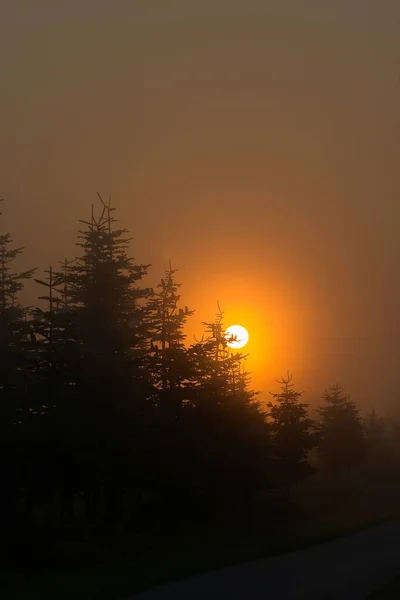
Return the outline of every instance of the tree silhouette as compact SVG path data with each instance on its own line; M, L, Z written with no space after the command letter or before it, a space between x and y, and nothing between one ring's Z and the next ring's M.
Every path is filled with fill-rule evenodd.
M193 366L192 394L190 408L187 412L188 418L187 430L190 434L190 472L194 474L193 483L196 496L213 505L226 509L235 497L237 502L244 502L257 490L267 487L269 482L270 452L269 431L265 419L265 415L256 399L256 393L248 388L248 376L243 367L244 356L238 352L229 352L223 321L223 314L219 307L214 323L204 323L206 330L205 338L192 346L189 350Z
M378 479L387 479L393 471L395 467L396 456L391 445L390 429L386 420L379 415L375 408L366 415L364 422L364 427L366 442L366 446L367 464L369 473Z
M212 394L220 394L220 402L226 397L244 392L249 400L254 400L256 394L248 389L249 375L243 366L247 356L240 352L231 350L228 344L229 340L226 335L223 320L224 316L218 302L218 309L213 322L203 322L205 329L205 337L190 348L190 353L193 363L197 389L205 390Z
M322 463L337 476L343 472L348 472L363 461L366 455L366 442L360 413L355 404L348 395L344 393L337 384L324 392L324 399L325 405L318 410L322 418L321 427L321 439L319 447L319 453Z
M13 248L13 241L9 233L0 234L0 446L1 452L0 465L2 477L2 492L0 496L0 516L4 538L8 541L8 534L12 534L15 523L16 497L22 471L21 454L24 450L22 425L27 421L30 413L29 396L29 352L30 340L27 313L19 303L18 296L22 290L26 281L32 277L34 270L22 272L14 269L14 264L24 248Z
M101 207L100 216L96 217L92 206L91 220L83 223L85 227L80 233L78 245L83 253L67 267L61 282L56 282L65 308L60 317L69 319L62 334L67 344L67 369L68 403L63 412L64 440L70 442L71 450L68 457L68 471L70 478L70 491L85 491L86 511L94 519L94 508L103 493L106 498L108 516L118 516L117 504L121 499L122 490L135 473L136 484L140 486L140 473L146 472L145 461L139 461L144 447L144 416L146 412L146 398L151 394L151 383L147 375L144 357L146 334L143 322L143 304L149 292L138 285L146 271L147 266L135 264L127 252L129 241L125 230L116 228L111 201L106 202L99 196Z
M366 416L364 422L365 432L367 444L369 451L374 453L380 447L386 443L388 438L388 434L387 425L384 419L379 415L375 409L372 409Z
M29 325L27 321L27 313L19 303L18 296L23 289L25 282L32 277L34 270L19 272L14 270L13 265L22 252L24 248L12 248L13 241L10 233L0 234L0 430L7 430L13 425L17 418L16 410L19 409L20 413L18 420L22 419L21 408L27 409L27 392L26 388L28 369L27 353L30 340L29 333Z
M261 490L278 489L281 504L283 491L289 495L295 483L314 472L307 457L318 443L321 463L335 474L348 471L369 457L361 476L379 481L392 478L399 468L398 425L389 426L373 411L362 421L356 405L336 386L325 392L319 432L289 373L279 381L280 389L265 409L259 401L246 368L246 354L230 347L220 306L213 322L204 322L204 337L188 346L185 331L188 318L194 313L182 303L180 285L171 263L155 290L141 286L148 267L130 259L128 232L116 225L113 207L99 196L100 212L84 222L78 237L79 257L49 268L36 280L39 307L28 311L21 306L17 297L34 271L19 272L16 265L22 249L14 247L9 233L0 236L0 462L4 492L0 495L0 517L8 546L21 537L33 551L28 560L29 564L45 545L46 535L56 540L118 530L123 525L142 531L177 530L178 525L237 519L251 511L253 497ZM79 522L73 502L79 496L84 510Z
M46 302L46 306L36 308L33 312L33 320L31 333L35 358L34 396L39 398L38 412L48 414L56 409L60 409L61 400L69 382L67 371L67 358L66 354L71 316L68 306L68 298L66 294L65 272L55 272L51 266L45 273L45 280L35 279L36 284L45 290L45 295L38 296L40 301ZM67 261L63 269L67 268Z
M114 228L113 209L110 202L106 203L100 198L102 205L100 217L96 219L93 213L91 221L83 222L87 228L80 233L79 245L84 252L70 267L67 281L72 305L76 308L75 336L79 346L81 362L80 379L81 385L88 384L93 396L97 398L96 407L97 414L103 411L107 421L110 417L108 407L101 405L100 398L109 393L111 388L114 399L129 393L128 387L142 377L142 352L145 342L145 333L142 323L143 308L140 302L146 298L148 290L138 288L138 283L146 273L147 265L136 265L126 252L130 240L126 236L126 230Z
M303 478L312 474L314 470L308 462L308 452L318 444L318 435L315 429L315 424L308 416L308 404L301 402L302 392L296 390L292 381L292 376L289 372L282 379L277 381L281 387L279 392L270 394L274 397L274 402L268 402L269 411L268 415L270 423L274 454L277 460L276 467L276 475L278 483L284 487L289 495L293 485Z
M186 337L184 329L188 318L195 313L186 306L182 308L177 305L182 297L178 293L181 284L176 282L175 275L177 271L171 268L171 263L157 287L157 292L152 295L145 308L147 323L147 334L149 338L149 367L155 388L158 390L156 402L166 403L174 398L179 404L176 408L180 409L182 401L185 397L185 391L186 384L191 375L191 369L189 357L184 343ZM178 390L182 390L181 395Z

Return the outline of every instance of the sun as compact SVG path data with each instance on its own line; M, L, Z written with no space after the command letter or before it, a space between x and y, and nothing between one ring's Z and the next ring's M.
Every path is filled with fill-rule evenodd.
M246 329L239 325L232 325L226 329L225 333L225 337L227 340L227 345L231 348L235 349L239 349L243 347L248 343L249 339L249 335Z

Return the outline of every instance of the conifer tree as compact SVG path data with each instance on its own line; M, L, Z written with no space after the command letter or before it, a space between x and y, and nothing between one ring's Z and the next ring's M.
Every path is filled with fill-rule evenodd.
M71 395L72 387L75 383L74 370L74 358L77 348L72 337L74 317L73 309L70 305L70 297L68 289L68 274L72 263L66 259L61 264L61 270L56 271L50 266L44 279L35 279L36 284L43 289L45 294L38 297L39 300L47 304L33 310L32 337L35 362L33 381L33 397L39 398L38 412L46 415L53 414L56 410L59 414L67 397Z
M191 376L191 368L189 356L184 342L186 337L184 329L188 318L194 314L187 306L183 308L179 306L181 297L179 293L180 284L176 282L175 275L177 271L170 265L157 287L158 291L151 296L145 308L147 324L147 334L149 338L149 345L148 349L150 374L156 391L154 402L159 403L167 411L170 407L176 413L182 406L182 401L185 400L187 384Z
M322 419L321 424L321 439L319 447L320 459L327 469L337 476L344 472L348 473L355 467L362 463L366 455L366 443L363 425L359 411L354 403L346 393L345 395L337 383L336 385L324 392L324 404L319 410Z
M97 400L107 395L110 402L115 401L123 396L127 407L134 400L128 396L134 389L134 383L144 375L142 352L145 345L145 332L142 321L143 315L143 307L140 303L148 296L148 290L138 288L138 283L146 273L147 266L134 264L133 260L126 254L130 239L126 237L126 230L114 228L113 208L99 197L103 207L99 218L95 218L93 211L91 221L83 222L87 228L80 233L79 245L84 253L70 267L68 277L69 293L76 315L72 337L79 343L80 363L80 385L89 385L92 396L98 395ZM109 413L110 405L106 406L96 401L96 411L104 411L104 417L108 420L113 415Z
M387 425L384 419L379 415L375 409L372 409L365 417L364 424L366 440L369 452L374 452L387 443L388 439L388 434Z
M10 233L0 234L0 430L7 430L23 417L22 413L27 409L27 386L28 364L27 355L29 343L29 326L27 322L27 313L18 301L18 295L23 289L24 283L32 277L34 270L22 272L15 271L14 264L22 252L24 248L12 248L13 241ZM20 412L17 420L17 410Z
M308 461L308 455L311 449L317 445L318 437L314 423L308 414L308 404L301 401L303 392L295 390L292 380L292 376L289 372L277 382L282 387L278 393L271 393L275 402L268 402L270 425L274 455L277 461L276 466L277 480L289 494L293 485L314 471Z
M389 426L385 419L379 415L375 408L366 415L364 422L364 426L368 467L376 477L381 478L390 477L390 472L393 472L396 456L391 446L391 438Z
M14 248L10 233L0 234L0 450L0 462L2 489L0 496L0 517L3 540L7 540L8 533L12 536L15 523L17 490L21 483L20 478L22 473L21 452L24 448L23 437L26 432L22 426L26 421L29 414L30 402L28 383L29 379L29 365L28 354L30 341L27 314L19 302L18 295L23 289L25 283L33 274L33 270L21 272L14 268L14 262L18 260L23 248Z
M238 502L249 498L254 491L264 488L269 484L270 453L269 432L265 419L265 415L256 399L256 393L248 388L248 375L243 368L244 355L239 352L230 352L226 338L222 312L219 307L214 323L205 323L207 337L190 348L194 374L191 402L191 409L187 414L192 421L188 428L191 441L190 457L192 462L190 472L194 473L193 482L200 497L204 495L218 506L222 500L225 506L234 496Z
M68 328L68 341L74 350L73 363L73 392L69 418L71 441L74 447L75 468L70 469L79 479L75 485L86 489L85 496L91 513L96 497L100 492L99 481L104 488L108 516L118 517L117 502L121 502L122 490L131 481L140 488L140 479L146 476L146 416L151 388L144 353L147 339L142 305L150 292L139 287L140 281L147 271L147 266L134 263L128 254L129 239L125 229L116 228L111 201L106 202L99 196L101 208L99 217L95 216L93 208L90 221L84 222L85 228L81 231L78 244L83 252L69 267L66 280L71 313L71 321Z
M249 375L243 367L247 356L240 352L230 350L228 344L229 340L226 335L223 319L224 315L218 303L218 311L213 322L203 322L205 328L205 336L202 340L191 347L190 351L195 371L196 388L211 394L218 394L221 402L226 398L237 395L242 392L249 402L255 400L256 393L248 389Z

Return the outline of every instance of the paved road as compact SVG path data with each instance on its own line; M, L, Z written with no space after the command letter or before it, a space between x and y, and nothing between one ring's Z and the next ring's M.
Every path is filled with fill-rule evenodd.
M218 570L199 576L134 595L129 600L208 600L212 599L231 600L284 600L301 599L313 600L317 599L364 600L369 593L378 588L400 573L400 522L383 525L320 545L272 558Z

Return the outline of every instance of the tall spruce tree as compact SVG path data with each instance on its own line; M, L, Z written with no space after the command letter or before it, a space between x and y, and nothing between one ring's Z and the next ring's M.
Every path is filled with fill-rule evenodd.
M106 423L113 419L112 407L116 410L119 400L130 412L130 406L135 398L131 395L138 390L134 384L144 376L142 353L146 340L142 322L143 308L141 302L149 295L147 290L139 288L138 284L147 271L147 265L136 265L128 255L127 250L130 239L126 237L126 230L114 228L113 208L99 196L102 206L100 217L95 217L93 212L90 222L83 222L87 228L81 232L79 245L84 253L70 266L68 277L69 293L76 316L72 335L79 344L80 368L78 383L86 394L90 393L95 403L89 409L90 413L95 407L97 413L103 413Z
M275 472L277 482L286 489L288 495L293 485L303 478L312 474L314 470L308 462L308 453L317 445L318 437L314 423L308 414L308 404L301 401L303 392L295 390L292 380L292 376L289 372L277 382L281 387L279 392L273 393L274 402L268 402L270 424L274 454L277 461Z
M205 323L206 331L205 338L190 348L190 352L194 374L191 408L187 415L193 419L188 428L190 435L190 450L192 481L198 497L207 498L209 502L225 507L235 499L239 502L249 498L255 491L266 487L269 483L270 453L269 430L265 419L265 415L256 399L256 393L249 388L249 378L243 366L245 356L239 352L229 350L223 320L223 314L219 307L214 323Z
M321 440L319 446L320 459L327 469L337 476L341 473L348 473L355 467L362 463L366 455L366 443L363 425L359 411L356 405L346 393L345 395L337 383L324 393L324 404L319 410L321 417Z
M146 474L146 430L144 421L147 408L147 399L151 393L151 383L147 374L144 353L147 338L143 321L143 305L149 291L138 286L148 267L135 262L128 255L129 238L125 229L116 228L111 201L106 202L99 196L101 206L100 215L96 217L92 206L91 220L82 222L85 227L80 233L78 245L83 253L68 267L65 282L69 304L70 321L67 331L67 338L71 348L73 392L69 409L68 426L74 460L70 470L75 476L75 490L84 489L88 512L91 514L101 492L105 494L108 517L117 516L119 512L116 503L121 501L123 487L131 484L140 487L140 479Z

